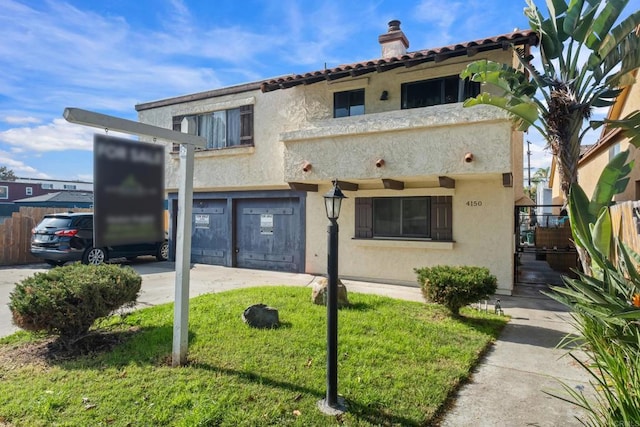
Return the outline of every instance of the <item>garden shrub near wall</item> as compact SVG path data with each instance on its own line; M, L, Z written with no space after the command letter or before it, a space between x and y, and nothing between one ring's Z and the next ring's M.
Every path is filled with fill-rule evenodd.
M38 273L19 282L10 296L9 306L16 326L31 331L43 331L47 333L59 335L64 339L70 339L81 336L87 332L96 319L107 316L113 311L125 305L133 305L136 301L141 285L141 276L130 267L121 267L117 265L101 265L97 266L75 263L62 267L55 268L45 273Z
M435 266L415 269L423 295L427 301L441 304L447 307L453 315L459 315L459 310L466 305L477 302L495 293L497 286L497 279L487 268L472 266Z

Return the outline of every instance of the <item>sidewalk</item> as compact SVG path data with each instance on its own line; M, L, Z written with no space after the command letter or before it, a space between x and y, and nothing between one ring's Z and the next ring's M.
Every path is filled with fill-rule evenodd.
M588 384L589 376L565 351L555 348L562 338L573 329L569 325L571 318L562 305L540 294L540 296L500 297L503 311L512 318L494 345L473 373L470 383L462 387L452 408L447 411L440 426L446 427L469 426L581 426L575 417L585 415L578 407L548 395L544 391L566 396L559 380L574 388L584 387L587 392L591 390Z

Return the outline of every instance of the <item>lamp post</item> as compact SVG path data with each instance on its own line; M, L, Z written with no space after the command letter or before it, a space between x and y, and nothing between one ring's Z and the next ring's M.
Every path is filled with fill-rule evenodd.
M337 355L338 319L338 225L337 220L339 216L342 201L345 197L338 186L337 181L333 181L333 187L324 197L326 213L330 223L328 227L328 253L326 301L327 309L327 389L326 398L318 402L318 406L322 412L328 415L338 415L346 411L343 399L338 399L337 392Z

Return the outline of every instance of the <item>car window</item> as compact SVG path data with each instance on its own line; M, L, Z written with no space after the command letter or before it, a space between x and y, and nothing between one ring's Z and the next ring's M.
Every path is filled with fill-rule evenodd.
M86 229L92 229L93 227L93 217L89 216L90 217L82 217L78 218L76 223L75 226L79 228Z
M71 218L65 217L45 217L40 224L43 227L60 228L64 228L68 227L71 223Z

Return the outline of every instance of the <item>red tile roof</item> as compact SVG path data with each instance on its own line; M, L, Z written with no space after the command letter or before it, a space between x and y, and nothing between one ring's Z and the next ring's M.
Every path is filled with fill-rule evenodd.
M261 84L261 91L267 92L291 87L304 84L311 84L326 80L330 81L348 77L354 77L373 72L384 72L403 66L408 68L420 64L431 61L439 62L449 58L466 55L472 56L480 52L498 49L505 49L512 45L537 45L539 40L536 32L529 30L525 30L474 41L467 42L438 48L415 51L398 57L384 58L344 65L333 68L303 74L283 76L266 81Z

